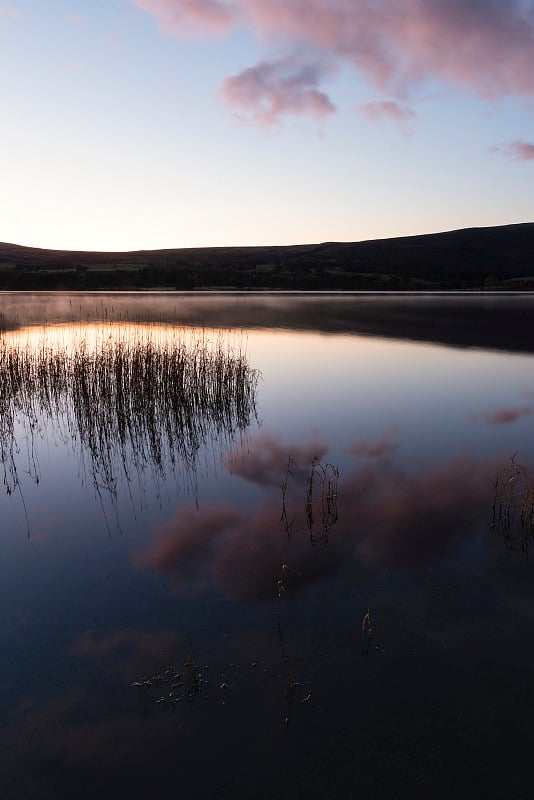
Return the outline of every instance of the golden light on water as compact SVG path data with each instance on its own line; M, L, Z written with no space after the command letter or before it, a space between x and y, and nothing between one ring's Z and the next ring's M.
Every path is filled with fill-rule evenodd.
M0 343L2 347L20 351L27 350L36 353L45 351L58 352L74 352L81 349L92 353L100 351L112 342L114 346L134 346L139 348L149 344L156 349L189 346L196 345L211 351L222 345L222 333L215 329L173 325L166 323L118 321L102 322L95 321L54 324L28 325L18 329L0 332ZM243 352L244 337L241 331L224 333L224 348L234 352Z

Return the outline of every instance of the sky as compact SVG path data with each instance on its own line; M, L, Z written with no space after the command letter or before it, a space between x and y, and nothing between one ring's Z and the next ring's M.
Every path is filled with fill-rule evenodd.
M45 248L119 250L354 241L534 220L534 0L0 0L0 241Z

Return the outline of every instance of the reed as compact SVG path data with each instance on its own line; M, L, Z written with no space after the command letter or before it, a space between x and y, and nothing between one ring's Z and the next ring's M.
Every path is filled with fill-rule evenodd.
M306 480L304 510L305 524L310 536L310 540L313 545L321 543L327 546L331 530L338 519L337 499L338 493L339 470L337 466L329 463L322 464L318 457L314 457ZM289 519L287 505L287 498L289 479L295 480L297 476L297 465L293 457L289 455L284 478L280 484L281 494L281 514L278 523L283 526L289 540L296 533L296 523L294 518ZM316 522L317 516L320 520L320 532L317 534Z
M521 551L528 556L531 544L534 540L534 483L529 479L526 469L515 461L516 456L512 456L508 465L492 480L493 488L492 515L490 526L504 541L507 549Z
M63 326L63 339L54 328L33 329L27 338L0 336L0 452L5 490L10 493L21 486L17 462L20 456L18 441L25 437L28 441L29 473L37 481L39 476L33 445L37 436L45 437L50 430L78 452L81 464L87 468L96 491L114 493L121 478L130 484L135 476L141 497L149 475L160 485L169 470L193 484L197 460L204 445L223 440L230 442L248 427L255 416L255 402L258 372L251 368L239 341L235 347L219 336L210 337L208 332L170 328L166 326L143 326L109 323L96 326Z
M313 460L307 482L305 508L306 523L310 536L310 541L314 545L320 542L327 546L332 527L338 521L337 500L339 473L338 467L328 463L323 465L316 456ZM315 532L315 521L314 508L317 504L319 508L321 530L318 536ZM318 499L315 487L319 483L319 495Z
M283 525L288 538L291 539L295 531L295 520L288 518L286 502L289 477L294 478L294 471L297 465L291 455L289 455L284 478L280 485L282 496L282 508L279 523Z
M286 637L281 619L281 601L286 589L285 580L288 572L296 575L302 577L301 573L291 568L285 562L281 567L280 575L277 581L277 601L275 609L275 614L277 625L277 629L281 658L287 674L288 687L285 693L287 703L286 714L284 718L284 724L286 727L290 724L295 694L300 684L296 677L296 672L293 660L286 647Z
M368 608L362 619L361 625L362 655L367 659L371 645L373 632L372 628L370 607Z
M208 683L200 670L190 638L188 644L189 651L188 656L183 665L185 669L184 673L174 665L166 669L153 674L142 676L130 685L143 694L155 687L160 695L154 702L159 705L167 704L173 708L184 699L191 710L197 697Z

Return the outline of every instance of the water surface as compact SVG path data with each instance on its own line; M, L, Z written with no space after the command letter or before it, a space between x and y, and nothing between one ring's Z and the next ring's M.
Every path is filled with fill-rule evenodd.
M7 798L176 797L290 798L407 797L531 797L533 610L531 560L534 373L533 297L412 297L156 294L0 294L0 432L4 490L0 498L1 738L0 794Z

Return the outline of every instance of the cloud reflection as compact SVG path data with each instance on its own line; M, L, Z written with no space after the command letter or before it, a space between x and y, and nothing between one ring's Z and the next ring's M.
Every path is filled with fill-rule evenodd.
M100 666L112 667L114 672L130 677L137 670L141 671L146 668L146 664L154 665L167 665L172 662L183 647L183 639L176 633L166 630L158 630L144 631L132 628L123 628L108 634L100 634L90 631L83 633L74 643L71 649L73 655L89 659Z
M264 435L251 448L240 474L264 487L264 495L250 514L224 504L198 510L191 508L177 510L174 516L158 528L155 540L133 560L138 567L150 567L171 576L181 589L203 576L214 581L226 595L237 599L261 602L273 598L281 567L284 562L300 574L299 589L312 585L350 568L350 564L402 568L412 568L436 562L456 552L467 541L472 541L487 523L491 504L491 475L499 471L499 462L484 462L469 458L458 458L416 473L402 472L377 456L388 453L393 445L388 435L374 443L360 443L352 450L372 458L339 480L338 495L339 519L330 533L328 547L312 547L306 526L305 507L306 481L302 469L295 477L290 497L286 499L287 516L295 521L294 534L289 539L280 523L281 501L279 486L284 476L283 454L289 451L279 441ZM303 446L300 456L314 452L314 444Z
M380 458L393 452L398 448L398 433L397 429L391 429L384 434L382 438L377 441L360 440L350 447L347 452L352 455L357 457L372 458Z
M486 423L491 426L497 426L512 423L523 417L528 417L534 415L534 406L526 406L518 408L503 408L486 414L483 418Z
M438 560L451 553L462 541L474 537L488 514L490 494L489 476L497 466L464 458L450 460L441 465L415 474L405 474L379 464L367 465L350 476L340 490L339 507L340 519L353 530L353 553L357 558L366 562L384 562L393 566L411 567Z
M223 462L229 472L257 485L262 486L274 486L279 487L287 468L289 456L291 457L293 474L302 480L309 471L311 463L314 458L323 459L328 449L325 444L315 439L304 445L288 444L268 434L262 434L255 439L251 447L245 452L231 452L225 457Z

